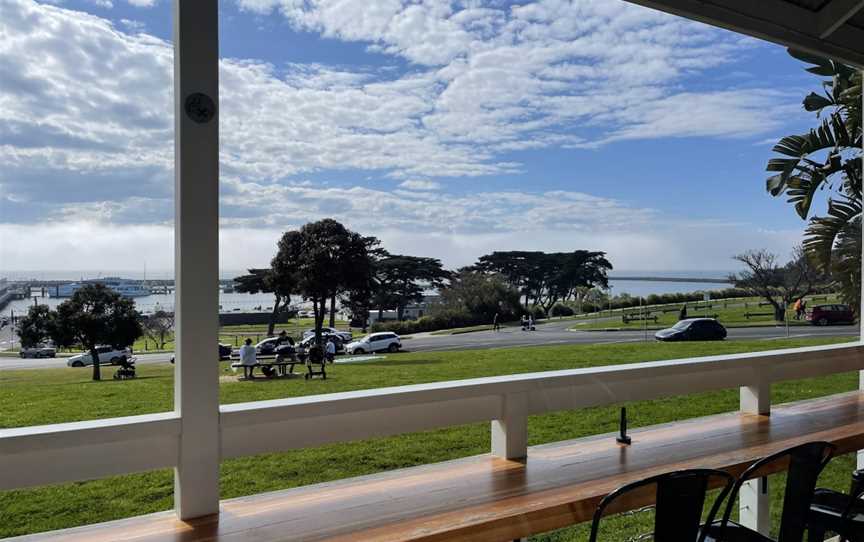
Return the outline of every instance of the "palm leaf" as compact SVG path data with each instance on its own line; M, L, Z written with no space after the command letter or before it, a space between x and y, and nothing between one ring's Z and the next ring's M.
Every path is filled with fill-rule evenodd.
M830 265L832 252L836 239L843 229L861 215L861 200L843 198L838 200L830 200L827 215L823 217L813 217L805 232L804 248L820 266L826 267Z

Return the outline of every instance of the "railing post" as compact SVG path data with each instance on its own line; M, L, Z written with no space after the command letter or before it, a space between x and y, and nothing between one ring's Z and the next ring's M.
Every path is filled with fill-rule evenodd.
M218 202L219 173L218 106L218 0L174 0L174 20L175 212L175 279L176 353L174 398L175 410L181 418L180 446L175 473L175 510L181 520L217 513L219 508L219 466L220 458L218 358L218 233L219 229Z
M502 397L502 418L491 421L491 451L493 455L506 459L521 459L527 457L527 435L528 431L527 424L528 396L527 392L509 393Z
M767 478L757 478L746 482L741 487L739 502L739 520L741 524L767 536L770 531L770 498ZM740 409L742 413L765 415L770 415L771 399L771 384L764 372L756 370L752 385L740 387Z

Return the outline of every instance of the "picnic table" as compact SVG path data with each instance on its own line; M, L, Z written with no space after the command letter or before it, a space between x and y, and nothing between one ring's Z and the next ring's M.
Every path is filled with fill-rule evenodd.
M244 378L249 379L254 378L254 372L255 368L259 368L264 376L268 378L281 377L287 376L293 373L295 365L305 363L294 357L281 356L273 355L263 355L257 356L255 365L244 365L239 360L231 363L231 368L243 368L244 374ZM275 369L269 373L264 368Z

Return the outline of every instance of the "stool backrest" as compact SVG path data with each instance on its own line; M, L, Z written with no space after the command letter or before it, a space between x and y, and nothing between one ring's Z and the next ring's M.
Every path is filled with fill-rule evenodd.
M810 506L819 475L830 460L836 448L832 443L818 441L795 446L766 457L754 463L742 473L735 485L723 517L724 524L728 522L731 516L736 498L742 485L747 481L787 469L787 480L785 489L778 542L802 542Z
M720 494L711 506L707 516L709 524L715 518L722 503L732 489L735 478L725 472L711 469L689 469L662 474L629 484L617 489L602 499L594 514L589 542L597 542L600 525L604 517L614 514L627 513L640 505L654 503L654 523L653 538L658 541L681 540L693 540L703 542L705 535L700 526L702 524L707 492L710 488L721 487Z

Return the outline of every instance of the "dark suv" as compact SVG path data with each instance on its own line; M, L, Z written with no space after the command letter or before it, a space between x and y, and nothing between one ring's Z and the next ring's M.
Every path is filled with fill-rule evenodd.
M855 314L849 305L841 304L826 304L812 307L811 311L807 315L807 319L814 325L818 325L822 326L839 323L854 323L855 319Z

